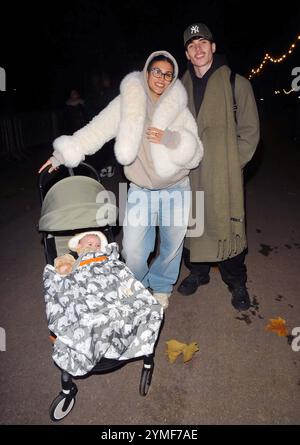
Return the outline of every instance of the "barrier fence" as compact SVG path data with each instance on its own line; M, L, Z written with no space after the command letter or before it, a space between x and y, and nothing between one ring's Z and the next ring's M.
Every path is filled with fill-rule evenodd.
M22 112L0 116L0 157L10 159L21 159L25 157L28 149L35 146L51 142L56 137L64 132L65 123L66 119L64 110L58 110L54 111L42 111Z

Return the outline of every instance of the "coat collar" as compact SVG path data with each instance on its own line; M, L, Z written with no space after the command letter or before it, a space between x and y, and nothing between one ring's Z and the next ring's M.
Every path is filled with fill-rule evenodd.
M176 79L174 83L167 89L155 107L152 119L152 125L157 126L163 130L167 128L187 106L187 94L180 80ZM142 72L134 72L127 75L123 80L120 87L121 97L121 109L122 107L122 101L125 106L130 104L134 106L138 114L142 113L145 119L146 115L146 110L147 94L145 90L144 81ZM133 115L132 117L137 117Z
M147 113L147 103L148 97L146 91L142 72L134 72L127 75L120 84L120 122L115 147L115 154L119 163L123 165L129 165L136 159L142 139ZM177 79L168 89L155 106L150 125L164 130L170 127L177 117L187 106L187 94L180 80Z

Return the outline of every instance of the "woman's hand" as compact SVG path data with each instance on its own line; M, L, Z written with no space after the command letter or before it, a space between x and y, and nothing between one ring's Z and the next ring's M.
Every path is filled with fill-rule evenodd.
M146 132L147 138L149 141L150 142L159 144L160 143L164 134L164 131L160 129L153 127L149 127Z
M56 168L52 166L52 162L49 158L40 168L38 172L39 173L40 173L46 168L49 166L51 166L48 172L50 173L58 169L58 167L56 167Z

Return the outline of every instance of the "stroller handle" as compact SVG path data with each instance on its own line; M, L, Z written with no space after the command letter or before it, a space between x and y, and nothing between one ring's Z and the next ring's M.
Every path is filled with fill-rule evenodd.
M40 204L42 204L44 199L45 193L45 186L48 181L46 180L49 179L49 175L53 178L60 173L59 169L55 170L50 174L49 170L51 166L49 165L41 172L38 178L38 188L39 192ZM75 170L80 167L84 167L88 169L92 173L96 180L100 183L100 177L96 169L91 165L85 162L81 162L75 169ZM75 176L74 169L62 165L58 168L62 168L67 170L68 172L68 176Z

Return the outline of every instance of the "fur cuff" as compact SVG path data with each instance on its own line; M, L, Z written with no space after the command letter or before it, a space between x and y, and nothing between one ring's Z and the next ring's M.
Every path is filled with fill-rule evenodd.
M172 162L178 166L185 168L193 168L197 166L202 158L203 149L202 144L198 138L193 133L188 130L184 129L177 130L180 134L180 144L177 149L173 150L169 150L169 157Z
M54 150L58 152L62 157L64 161L64 165L67 167L77 167L81 161L83 161L85 157L81 152L80 147L74 140L74 136L67 136L63 135L65 136L61 136L54 140L53 144Z

